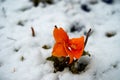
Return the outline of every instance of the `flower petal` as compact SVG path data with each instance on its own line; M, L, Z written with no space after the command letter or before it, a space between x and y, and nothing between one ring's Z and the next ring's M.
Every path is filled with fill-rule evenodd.
M70 59L69 63L70 65L73 61L74 57L71 55L69 55Z
M68 44L64 45L65 50L70 59L69 64L73 62L73 59L74 57L70 49Z
M84 37L83 36L79 38L76 38L70 39L69 43L71 50L72 53L76 59L78 59L82 56L84 48Z
M67 54L64 48L64 43L55 43L52 54L53 56L60 57L64 56L65 58L67 55Z
M66 32L61 28L59 28L55 27L53 33L54 37L56 42L60 42L64 41L67 42L69 41L69 38Z

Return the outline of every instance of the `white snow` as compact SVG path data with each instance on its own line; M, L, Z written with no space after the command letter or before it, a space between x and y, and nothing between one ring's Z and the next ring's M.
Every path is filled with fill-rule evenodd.
M15 1L7 0L0 0L0 80L120 80L120 25L120 1L118 0L114 0L114 4L107 4L103 2L101 1L103 0L98 0L98 3L97 3L93 5L88 2L91 0L55 0L55 3L51 5L47 5L46 7L41 6L44 4L40 3L38 7L34 7L32 3L28 0L13 0ZM78 37L85 34L84 33L84 32L89 30L89 28L92 28L93 32L91 36L89 38L87 45L85 49L87 52L88 50L91 55L89 59L89 63L85 71L86 72L82 72L79 74L73 74L67 69L61 72L53 73L54 70L52 62L46 60L47 57L51 56L52 48L54 44L54 39L52 34L54 27L54 25L58 25L56 26L61 27L67 32L70 37ZM78 23L77 27L81 26L85 26L80 32L78 31L74 32L70 32L70 26L76 23ZM84 11L80 8L81 4L86 4L90 7L91 11L90 12L86 12ZM114 32L117 34L114 36L109 38L104 35L108 32ZM31 27L33 27L35 31L36 36L32 37ZM45 45L47 45L51 47L50 49L45 49L41 48ZM22 55L24 58L23 62L21 59Z

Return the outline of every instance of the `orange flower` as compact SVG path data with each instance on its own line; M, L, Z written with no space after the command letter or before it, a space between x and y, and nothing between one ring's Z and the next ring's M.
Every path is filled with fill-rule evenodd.
M84 48L84 37L83 36L79 38L75 38L69 39L69 38L66 32L61 28L59 28L55 27L53 33L55 40L56 41L52 52L52 55L58 57L62 57L63 56L64 57L69 56L70 58L70 62L68 63L72 63L72 62L74 58L79 59L82 55Z

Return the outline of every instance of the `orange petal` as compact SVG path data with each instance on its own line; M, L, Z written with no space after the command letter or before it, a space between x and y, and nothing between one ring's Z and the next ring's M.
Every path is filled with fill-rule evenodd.
M69 55L70 59L69 63L70 65L73 61L74 57L71 55Z
M72 53L69 48L69 45L65 44L67 45L64 45L65 50L70 59L69 64L73 62L73 59L74 57Z
M67 49L66 50L67 54L68 54L70 59L69 64L73 62L74 56L73 56L71 51Z
M64 44L62 43L55 43L52 54L53 56L60 57L64 56L65 58L67 55L67 54L64 48Z
M60 42L64 41L67 42L69 41L69 38L66 32L61 28L59 28L55 27L53 33L54 37L56 42Z
M80 58L83 53L84 47L84 37L83 36L79 38L76 38L70 39L69 43L70 45L71 51L75 58L78 59Z

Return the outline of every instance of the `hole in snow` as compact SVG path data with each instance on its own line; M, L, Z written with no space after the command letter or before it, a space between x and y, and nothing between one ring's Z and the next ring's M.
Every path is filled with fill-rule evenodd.
M49 45L43 45L42 48L45 49L50 49L52 47Z
M24 56L21 56L20 59L20 61L24 61L25 60Z
M0 63L0 67L2 67L3 63L1 61Z
M18 48L15 48L14 51L17 52L21 49Z
M5 26L0 26L0 29L3 29L4 27Z
M110 32L106 32L105 36L109 38L115 36L116 34L116 32L112 31Z
M107 4L111 4L114 3L114 0L102 0L103 2Z
M112 68L118 68L120 62L118 61L116 62L110 66L114 67Z
M89 0L89 3L94 5L95 4L99 3L98 2L98 0Z
M80 25L79 22L73 22L70 27L70 32L77 32L75 31L79 32L84 29L82 28L86 28L85 27L84 25Z
M28 10L32 8L33 7L24 7L18 10L22 11L23 11L23 12Z
M15 52L18 52L20 50L18 49L14 49Z
M0 3L2 3L6 1L7 0L0 0Z
M53 4L55 2L52 0L31 0L30 1L34 3L32 4L36 7L39 6L39 2L40 3L44 4L45 7L47 4Z
M28 20L19 20L17 23L17 25L24 26L27 21Z
M88 5L84 4L82 4L81 7L82 10L86 12L90 12L91 10Z

